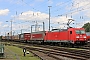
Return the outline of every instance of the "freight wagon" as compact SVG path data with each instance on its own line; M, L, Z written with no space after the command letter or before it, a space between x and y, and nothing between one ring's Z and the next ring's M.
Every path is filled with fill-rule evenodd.
M32 41L34 43L44 43L45 32L47 31L40 31L38 32L32 32L31 35L30 41Z
M32 32L31 35L31 39L29 40L44 40L45 32L46 31L41 31L37 32Z
M13 41L19 41L19 35L13 35L12 38Z
M5 36L6 41L7 40L11 40L11 36Z
M22 41L27 42L29 39L30 41L31 35L30 33L24 33L19 35L19 40Z

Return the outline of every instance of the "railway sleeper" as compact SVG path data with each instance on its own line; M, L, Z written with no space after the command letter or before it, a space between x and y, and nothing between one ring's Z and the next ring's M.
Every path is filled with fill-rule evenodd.
M78 54L74 52L73 53L67 52L56 52L58 53L67 54L77 56L88 58L90 58L90 54L84 54L80 53Z
M82 60L88 59L89 57L82 57L82 56L79 56L80 54L75 54L75 53L74 54L73 53L69 53L69 54L67 53L65 54L61 52L58 52L57 53L56 52L54 53L54 51L51 52L51 51L47 50L47 53L50 52L49 54L52 54L52 53L57 55L60 55L61 56L71 57L71 58L81 59L82 58ZM30 47L26 47L30 49L33 49L33 50L42 50L43 51L43 50L46 51L46 50L43 49L31 48ZM19 47L23 47L23 46L19 46ZM75 54L75 56L71 56ZM65 55L68 54L67 56ZM41 51L40 51L41 52ZM78 56L79 56L79 57ZM77 58L76 58L77 57Z
M88 56L85 55L81 55L81 54L69 53L67 52L67 53L57 52L57 53L54 51L53 52L50 52L49 50L43 50L43 49L32 49L37 51L42 52L49 55L49 54L61 55L66 57L69 57L72 56L71 58L81 59L82 58L82 59L86 59L89 58ZM66 56L66 55L68 55ZM73 55L73 56L72 55ZM78 57L79 56L79 57ZM84 57L85 57L85 58Z
M62 56L71 58L75 59L86 60L89 58L83 58L85 57L76 56L67 54L57 53L53 52L48 54L52 54Z
M60 51L56 53L58 53L68 54L72 55L79 56L87 58L90 58L90 55L88 54L79 53L74 51L73 53L68 53L70 52L65 53L65 52ZM33 50L45 53L54 52L56 51L45 50L43 49L33 48L27 47L31 50Z
M51 56L57 59L62 59L55 56L56 55L67 57L68 57L76 59L80 59L85 60L88 58L81 57L80 55L77 56L73 54L74 55L71 55L67 53L59 53L47 51L44 50L43 52L43 50L39 50L39 52L42 52L48 55L49 56ZM79 57L78 58L78 56L79 56Z
M56 55L50 54L48 56L52 57L58 60L64 60L61 58L59 58L61 57Z

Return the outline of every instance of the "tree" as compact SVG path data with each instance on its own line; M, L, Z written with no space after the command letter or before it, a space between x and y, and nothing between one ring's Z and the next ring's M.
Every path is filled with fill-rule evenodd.
M85 30L86 32L90 32L90 23L89 22L83 25L85 26L81 27L86 29Z

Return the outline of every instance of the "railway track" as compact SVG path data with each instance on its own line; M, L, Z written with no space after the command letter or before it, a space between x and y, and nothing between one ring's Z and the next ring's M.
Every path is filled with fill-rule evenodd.
M49 56L53 55L54 57L54 55L67 57L75 59L83 60L87 60L90 59L90 51L80 51L82 50L74 51L70 52L70 49L67 53L66 50L57 50L44 48L35 48L25 47L28 49L37 51L42 52L48 55ZM59 59L61 58L56 58Z
M90 50L85 49L73 48L69 48L65 47L67 48L63 47L51 46L42 46L43 48L47 48L47 47L54 50L63 51L71 53L76 55L76 56L80 55L82 57L90 58Z
M83 46L81 46L82 49L86 49L90 50L90 41L87 45Z
M23 44L22 42L23 46L18 45L14 45L17 46L21 48L25 47L25 48L31 52L36 51L41 52L38 54L42 53L46 54L45 57L46 55L52 57L57 60L64 60L59 56L61 56L73 59L80 60L89 60L90 58L90 51L88 50L75 49L71 49L63 47L51 46L47 45L43 46L45 45L28 45L24 43ZM46 60L42 58L40 58L43 60ZM31 46L33 47L30 47Z
M56 60L63 60L60 56L67 57L67 58L71 58L71 60L73 59L76 59L76 60L90 60L90 50L87 50L85 49L85 50L84 49L71 49L71 48L66 48L66 47L50 46L50 45L46 45L44 46L44 45L31 45L31 44L21 43L22 45L17 45L18 43L13 44L13 45L21 48L25 47L26 49L28 49L30 52L35 53L35 51L41 52L40 53L36 53L36 54L38 56L39 54L44 53L45 54L45 56L50 56L50 57L53 57L54 59L56 59ZM46 60L41 57L40 56L41 60ZM15 44L17 44L15 45ZM51 59L50 59L51 60ZM70 60L70 59L69 60Z

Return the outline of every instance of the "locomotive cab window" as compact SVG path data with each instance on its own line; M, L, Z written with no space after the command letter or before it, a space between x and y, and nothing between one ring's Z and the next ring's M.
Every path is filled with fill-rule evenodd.
M72 34L72 31L70 31L70 34Z
M85 34L85 31L83 30L76 30L76 34Z

